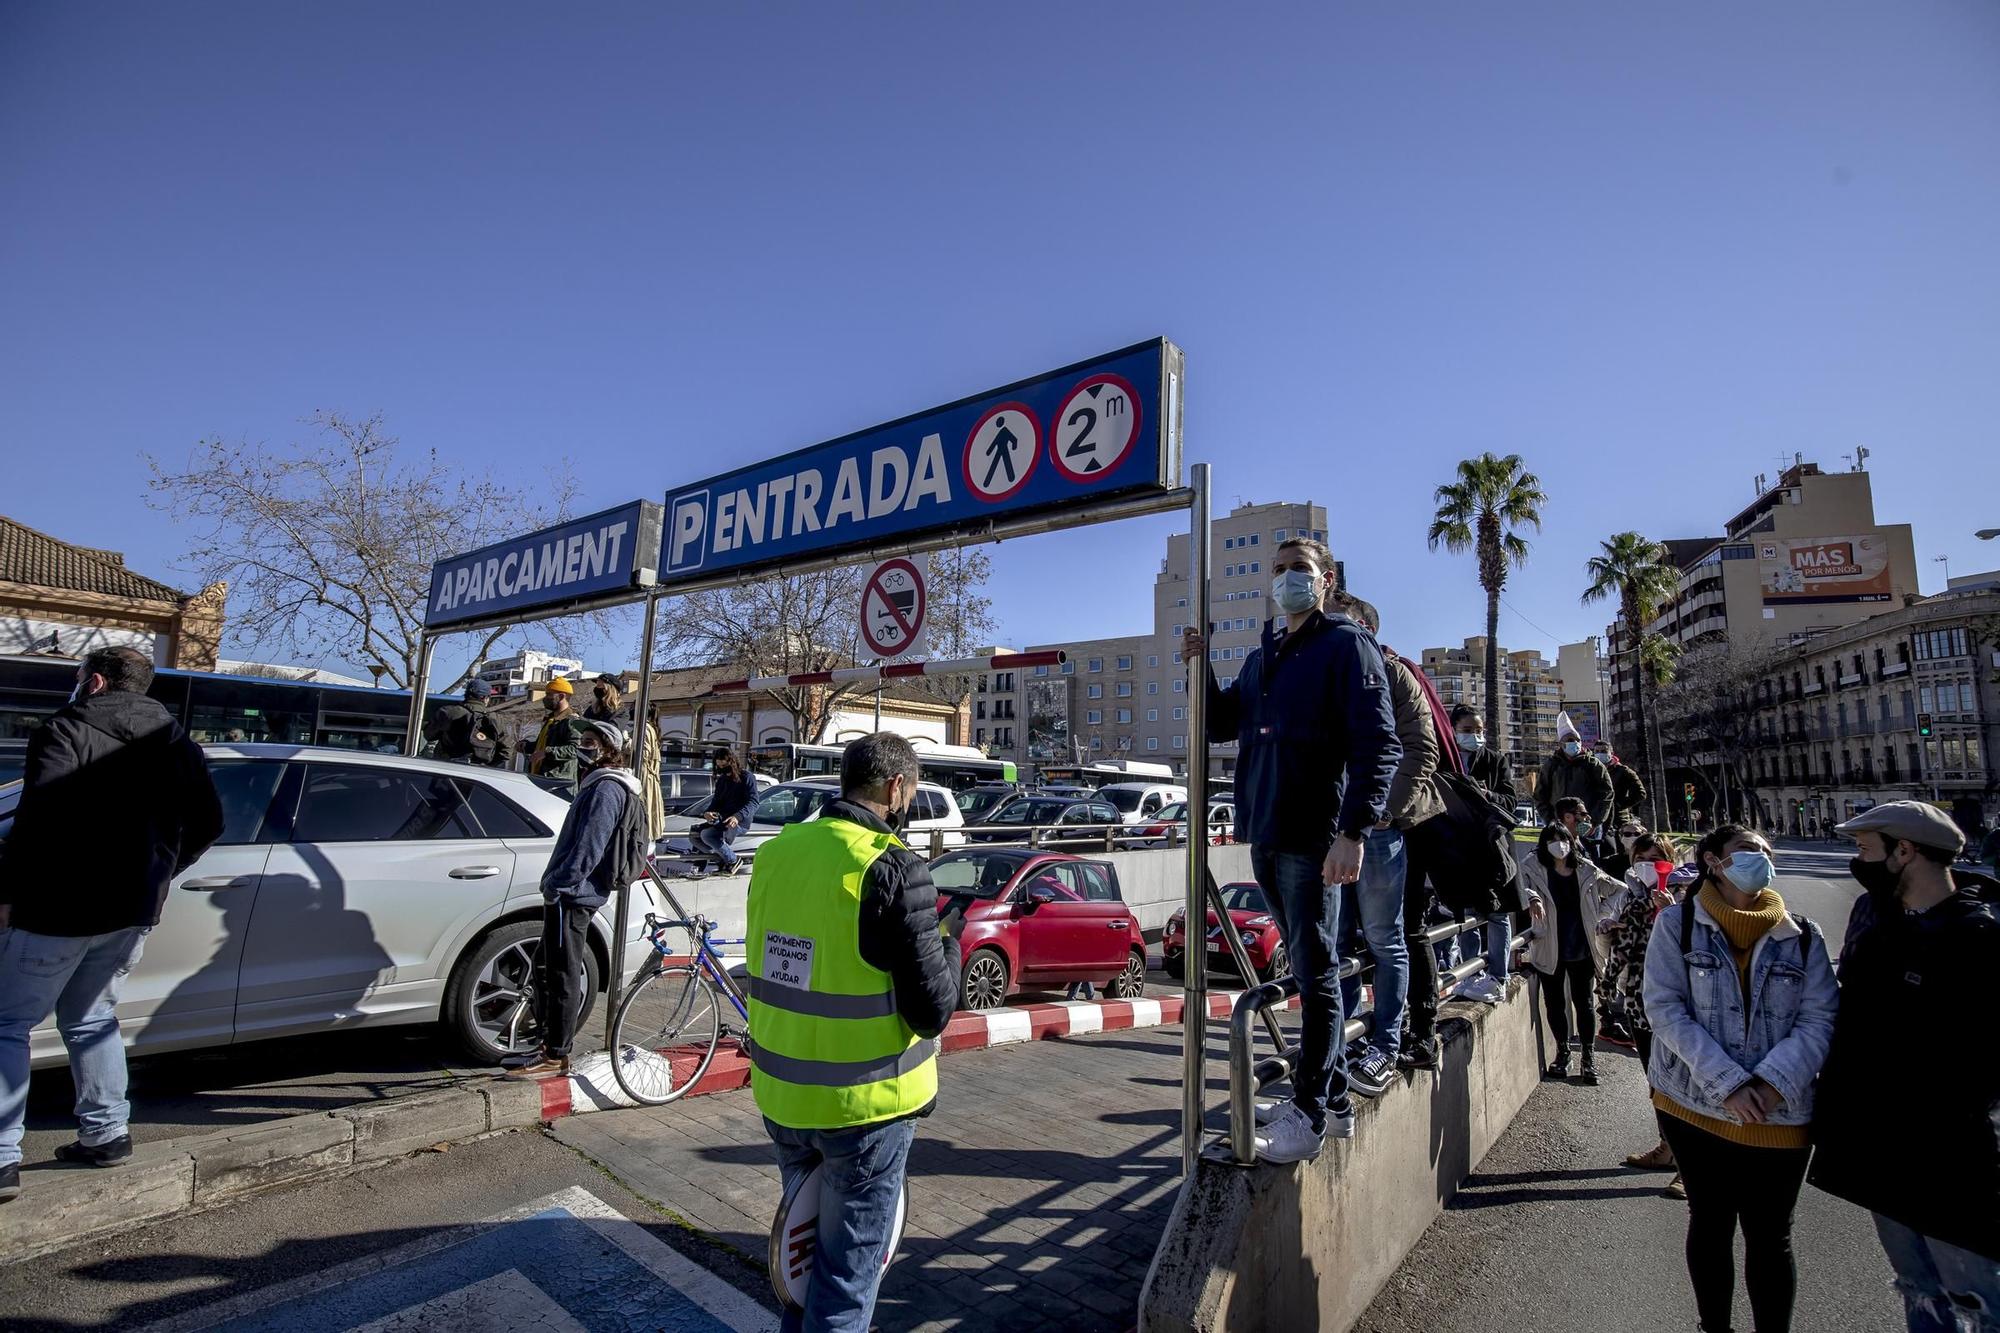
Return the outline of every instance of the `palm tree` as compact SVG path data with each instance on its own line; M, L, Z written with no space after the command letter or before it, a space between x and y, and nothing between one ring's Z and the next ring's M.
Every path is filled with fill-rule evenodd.
M1428 532L1428 544L1434 552L1441 544L1453 554L1477 551L1478 579L1487 599L1484 675L1486 733L1492 745L1505 746L1499 711L1501 693L1497 640L1499 599L1511 565L1524 566L1530 546L1515 530L1529 525L1539 531L1547 498L1535 476L1525 471L1520 455L1497 456L1489 452L1457 464L1457 480L1436 489L1437 509Z
M1632 654L1634 711L1637 728L1638 772L1652 775L1645 697L1647 681L1661 686L1671 680L1675 646L1659 635L1646 633L1646 624L1679 590L1679 573L1664 545L1633 531L1617 533L1601 543L1601 553L1586 561L1586 572L1592 581L1580 599L1586 605L1615 597L1625 629L1626 651ZM1658 827L1658 783L1649 783L1651 826Z

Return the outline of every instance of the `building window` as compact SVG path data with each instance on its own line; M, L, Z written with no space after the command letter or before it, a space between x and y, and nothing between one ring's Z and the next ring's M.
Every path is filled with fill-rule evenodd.
M987 730L984 728L978 728L975 733L976 744L983 745L987 743Z
M1128 708L1120 708L1115 711L1116 721L1120 724L1130 724L1133 718L1132 711Z
M1103 697L1102 692L1102 686L1098 684L1092 683L1087 686L1087 697L1091 699L1100 699Z
M1172 737L1172 748L1176 750L1184 750L1186 747L1186 738L1184 734L1177 734Z
M1159 665L1159 658L1157 654L1149 654L1147 658L1147 665L1149 669L1156 669Z
M975 707L975 718L979 720L984 720L987 715L987 705L985 700L981 699L976 702Z
M1248 539L1250 545L1255 546L1259 545L1260 541L1259 534L1251 534Z
M1119 682L1117 686L1117 697L1126 698L1132 697L1133 693L1133 686L1131 682Z
M1274 536L1275 540L1281 543L1287 539L1289 531L1289 529L1276 529Z
M1188 605L1187 600L1185 597L1176 600L1176 608L1184 608Z
M1072 661L1066 661L1061 664L1061 674L1067 676L1072 676L1075 672L1075 663Z
M1155 696L1158 692L1158 681L1150 681L1146 683L1146 694L1150 696Z
M1146 740L1146 749L1149 751L1157 751L1159 747L1159 742L1157 737L1148 737Z
M1130 655L1121 655L1116 658L1116 669L1120 671L1128 671L1132 669L1133 659Z
M1261 572L1261 561L1252 561L1248 568L1249 573L1256 573Z
M1033 676L1040 678L1046 678L1049 674L1049 669L1047 665L1037 665L1033 671Z
M1087 666L1087 670L1092 673L1100 673L1103 668L1102 664L1103 658L1093 657L1088 659Z
M1225 538L1224 550L1234 549L1236 543L1236 539L1232 537Z
M1101 710L1086 710L1086 725L1100 725L1102 720L1102 715Z
M1172 655L1171 659L1173 665L1178 666L1183 665L1182 653L1176 650Z
M1146 719L1150 722L1156 722L1158 719L1158 710L1155 706L1154 708L1148 708L1146 712Z
M1175 707L1172 711L1172 718L1176 721L1184 721L1186 717L1186 707Z
M1184 693L1186 683L1184 679L1176 679L1173 683L1173 693Z

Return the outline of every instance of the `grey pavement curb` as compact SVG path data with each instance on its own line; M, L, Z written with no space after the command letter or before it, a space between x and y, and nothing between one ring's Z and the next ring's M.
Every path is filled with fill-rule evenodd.
M497 1080L256 1123L228 1130L137 1145L131 1159L115 1168L24 1170L20 1197L0 1207L0 1263L17 1262L176 1216L212 1208L261 1191L307 1183L377 1166L427 1148L537 1125L543 1121L541 1086Z

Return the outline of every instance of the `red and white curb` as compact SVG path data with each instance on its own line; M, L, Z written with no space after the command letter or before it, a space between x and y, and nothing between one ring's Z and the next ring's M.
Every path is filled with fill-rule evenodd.
M1175 995L1154 999L1053 1002L955 1014L940 1037L940 1053L947 1054L1037 1040L1176 1024L1182 1020L1184 997ZM614 1082L610 1052L597 1052L577 1062L568 1077L542 1080L543 1119L552 1120L572 1115L637 1106ZM724 1043L699 1081L684 1095L692 1097L739 1090L750 1086L749 1058L734 1040ZM1227 1019L1242 992L1212 992L1207 999L1210 1019ZM1283 1007L1296 1008L1299 1002L1293 997Z

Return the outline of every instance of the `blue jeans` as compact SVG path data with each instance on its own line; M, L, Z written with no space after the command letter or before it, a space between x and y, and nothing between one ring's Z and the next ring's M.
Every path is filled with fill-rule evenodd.
M741 823L726 828L720 823L698 825L692 832L691 840L697 847L704 848L716 855L722 869L730 869L734 867L738 859L732 846L743 829Z
M69 1055L81 1144L93 1147L117 1140L128 1132L127 1065L115 1008L121 986L141 955L148 928L132 928L94 936L71 937L45 936L17 929L0 929L0 1167L20 1163L30 1068L29 1034L52 1012Z
M1404 926L1405 850L1403 833L1392 828L1367 832L1360 878L1344 900L1341 939L1353 939L1358 931L1374 961L1374 1007L1369 1044L1392 1058L1397 1056L1410 983L1408 947ZM1358 975L1342 981L1343 1009L1350 1015L1358 1010L1362 984Z
M1513 933L1513 914L1502 910L1487 917L1483 925L1484 945L1488 974L1503 984L1509 979L1511 955L1510 945ZM1481 948L1481 926L1475 925L1459 938L1460 949L1468 954Z
M917 1126L914 1118L842 1130L798 1130L765 1119L767 1132L776 1146L785 1190L823 1161L818 1228L804 1311L786 1310L780 1333L868 1333L897 1203L903 1191L908 1155Z
M1295 1102L1307 1115L1315 1130L1323 1131L1327 1114L1352 1114L1346 1066L1336 930L1340 915L1341 887L1323 884L1323 856L1280 851L1266 846L1252 846L1253 873L1275 915L1302 1001L1301 1056L1293 1081Z
M1968 1326L1979 1333L2000 1326L2000 1264L1973 1252L1926 1236L1877 1212L1873 1217L1879 1237L1896 1277L1895 1285L1904 1302L1909 1333L1957 1333L1961 1327L1954 1310L1980 1313Z

